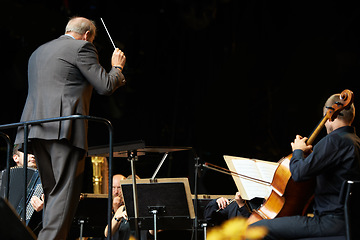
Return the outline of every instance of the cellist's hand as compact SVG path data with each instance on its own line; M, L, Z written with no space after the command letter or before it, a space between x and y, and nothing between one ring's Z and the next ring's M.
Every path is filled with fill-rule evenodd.
M291 143L292 149L293 151L299 149L297 150L301 150L306 154L310 153L312 148L312 145L307 145L306 142L308 138L300 136L301 135L296 135L296 139L295 137L294 142Z

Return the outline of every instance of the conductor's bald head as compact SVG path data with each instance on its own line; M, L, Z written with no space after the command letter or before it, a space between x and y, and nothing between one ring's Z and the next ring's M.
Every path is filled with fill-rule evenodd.
M85 40L90 42L94 42L93 41L96 35L96 27L94 22L88 19L81 17L74 17L69 20L65 30L65 34L72 35L75 39L80 40Z

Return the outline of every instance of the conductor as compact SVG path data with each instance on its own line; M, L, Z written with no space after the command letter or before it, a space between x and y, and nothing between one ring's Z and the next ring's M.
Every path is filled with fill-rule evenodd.
M56 39L44 44L34 51L28 62L28 95L22 114L21 121L67 116L75 114L89 115L89 106L93 88L101 95L110 95L119 87L125 85L125 80L122 70L126 61L124 53L118 49L114 50L111 60L112 68L108 73L99 63L97 51L93 43L96 33L96 28L94 22L82 17L76 17L69 20L65 30L65 34ZM57 239L66 239L79 199L83 176L85 155L87 148L87 120L73 120L71 121L53 122L29 126L29 138L37 164L44 190L45 197L43 227L38 237L39 240ZM23 128L19 127L15 143L24 143Z

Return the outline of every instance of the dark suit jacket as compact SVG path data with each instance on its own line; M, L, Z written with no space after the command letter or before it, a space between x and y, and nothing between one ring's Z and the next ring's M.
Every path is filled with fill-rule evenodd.
M27 100L22 114L21 121L25 121L65 116L76 114L89 115L89 106L93 88L101 95L109 95L123 84L124 77L120 70L113 68L108 74L105 70L99 63L97 51L92 43L80 40L76 40L66 35L62 36L41 46L31 55L28 65L28 82L29 86ZM32 126L29 129L29 139L36 138L50 140L68 139L73 146L83 149L87 149L87 121L83 120L55 122ZM24 143L23 128L19 128L15 143Z
M248 218L251 214L250 210L246 205L240 208L239 207L235 201L230 204L224 209L221 210L217 212L218 208L219 209L218 205L216 201L218 199L214 199L208 203L204 211L204 217L207 221L209 224L220 225L225 221L238 216Z

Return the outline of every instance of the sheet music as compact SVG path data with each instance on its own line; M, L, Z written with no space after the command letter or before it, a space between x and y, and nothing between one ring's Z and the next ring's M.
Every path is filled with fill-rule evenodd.
M263 180L264 180L271 183L273 179L274 175L275 172L278 166L278 163L268 162L269 161L254 160L256 161L256 165L259 170Z
M270 195L271 191L271 187L261 184L248 180L240 178L239 180L244 187L245 191L244 195L241 191L241 195L244 200L250 200L256 197L262 198L266 198Z
M271 183L276 169L278 165L277 163L270 162L253 159L242 158L238 157L224 156L230 170L249 177L266 181L266 182ZM244 178L233 176L235 182L240 192L243 199L248 200L252 199L256 197L262 198L266 198L270 195L271 191L271 187L262 183L255 182Z

